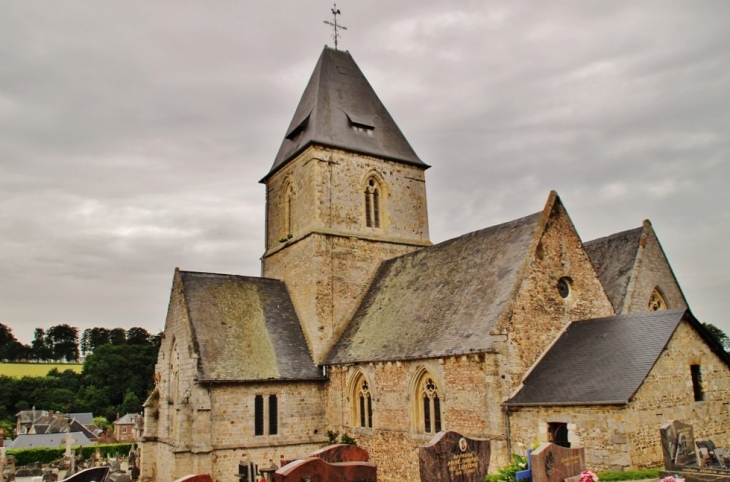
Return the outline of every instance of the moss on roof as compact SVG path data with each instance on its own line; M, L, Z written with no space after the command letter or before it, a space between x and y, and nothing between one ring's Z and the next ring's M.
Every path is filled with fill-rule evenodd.
M198 380L217 381L241 381L320 378L320 374L309 353L301 326L297 318L284 283L278 280L209 273L180 272L194 340L199 357Z

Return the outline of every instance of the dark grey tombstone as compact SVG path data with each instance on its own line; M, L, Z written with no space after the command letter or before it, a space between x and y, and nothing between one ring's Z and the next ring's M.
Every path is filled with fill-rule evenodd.
M530 463L532 474L532 482L562 482L564 479L578 475L585 469L585 455L584 448L566 448L550 443L542 443L540 447L531 453L530 458Z
M486 439L477 439L464 436L455 431L440 432L433 437L426 446L420 447L418 453L420 478L421 482L483 482L488 472L490 455L490 441Z
M689 466L697 466L697 459L693 429L692 425L676 420L672 420L667 422L660 427L660 432L665 468L668 470Z

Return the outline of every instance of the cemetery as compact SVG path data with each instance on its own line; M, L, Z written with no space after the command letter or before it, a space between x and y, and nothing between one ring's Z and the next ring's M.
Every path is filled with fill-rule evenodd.
M551 443L543 443L531 450L526 449L524 469L506 476L503 471L493 467L490 477L491 441L487 439L473 438L454 431L440 431L417 450L420 482L480 482L498 480L508 482L598 482L599 478L586 463L585 449L581 447L566 447ZM371 460L367 450L352 444L333 444L293 459L281 459L278 467L272 459L269 466L260 466L245 457L239 460L237 473L230 473L229 482L377 482L379 476L378 465ZM45 464L38 461L19 466L6 447L0 447L0 482L133 482L138 480L140 475L137 450L132 443L127 458L103 456L99 447L89 453L89 448L75 447L76 441L70 432L64 438L65 450L61 458ZM661 482L730 482L730 455L726 448L718 447L711 438L696 438L693 425L677 420L662 423L657 432L657 437L661 442L664 464L658 475ZM174 482L215 482L210 473L187 474Z
M675 420L663 424L660 429L663 455L664 459L664 470L660 472L660 477L679 477L688 482L730 482L730 456L726 448L718 448L711 439L695 439L693 425Z

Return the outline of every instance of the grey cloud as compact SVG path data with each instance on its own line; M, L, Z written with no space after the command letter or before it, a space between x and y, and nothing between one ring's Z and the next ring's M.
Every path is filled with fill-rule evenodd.
M26 2L0 2L0 239L0 321L11 326L21 339L29 342L33 328L67 322L80 326L163 326L173 268L258 275L263 245L264 188L257 181L267 172L323 44L332 43L325 25L332 3L277 2L141 3L81 1L55 5ZM730 287L728 196L730 133L730 5L716 2L561 2L543 6L477 2L374 2L340 3L346 30L342 39L422 159L434 167L427 173L433 242L541 210L550 189L557 189L585 240L638 226L644 218L651 218L696 315L727 330L725 293Z

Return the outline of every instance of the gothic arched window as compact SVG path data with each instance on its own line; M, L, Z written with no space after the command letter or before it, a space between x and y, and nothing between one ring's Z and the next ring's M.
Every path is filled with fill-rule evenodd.
M366 183L365 192L365 208L366 226L369 227L379 228L380 226L381 195L382 191L378 182L374 177L370 177Z
M436 433L442 431L442 421L441 400L439 388L433 376L426 371L421 377L417 385L416 402L418 405L416 408L418 427L418 431L425 433Z
M665 301L658 288L659 287L655 287L650 297L648 304L648 311L654 311L663 310L667 309L667 305Z
M373 409L372 396L369 384L363 373L359 373L356 378L352 386L352 390L350 398L352 407L353 421L353 425L366 428L372 428Z

